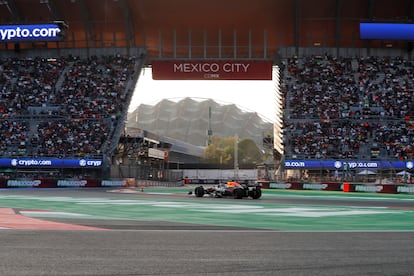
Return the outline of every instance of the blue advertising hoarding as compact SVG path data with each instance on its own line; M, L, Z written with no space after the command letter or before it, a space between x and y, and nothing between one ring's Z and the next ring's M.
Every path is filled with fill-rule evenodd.
M69 159L47 158L0 158L0 167L17 168L101 168L103 164L103 161L99 159Z
M66 25L63 23L53 23L51 24L22 25L0 25L0 42L13 42L36 41L59 41L62 39L64 31Z
M360 39L384 40L414 40L414 24L390 23L360 23Z
M413 169L414 161L375 161L353 160L285 160L284 165L285 169L305 169L312 170L325 169L334 170L338 169L342 170L347 169L396 169Z

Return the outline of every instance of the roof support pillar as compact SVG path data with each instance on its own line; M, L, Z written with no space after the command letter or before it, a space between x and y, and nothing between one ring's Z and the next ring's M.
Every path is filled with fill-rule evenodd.
M339 54L340 40L341 35L340 37L341 19L340 21L341 13L340 15L342 4L342 0L336 0L336 4L335 23L335 46L337 50L337 54Z
M85 1L86 0L80 0L80 5L82 17L84 23L85 31L85 40L86 48L89 48L89 41L93 36L92 28L91 27L89 17L89 13L87 5ZM94 44L93 46L95 46Z
M222 57L222 33L221 28L218 32L218 58L221 59Z
M237 59L237 31L235 30L233 30L233 58L236 59Z
M124 20L125 29L126 45L128 47L135 46L135 38L134 40L135 35L133 26L130 14L130 8L129 8L127 0L122 0L120 3L123 14Z
M294 41L295 51L297 55L300 42L299 41L300 20L300 0L295 0L295 7L294 26Z

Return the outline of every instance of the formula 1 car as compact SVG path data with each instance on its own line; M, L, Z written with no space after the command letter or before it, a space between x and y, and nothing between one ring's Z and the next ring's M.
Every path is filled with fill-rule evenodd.
M213 186L206 188L199 186L194 189L194 193L196 197L202 197L206 194L215 197L219 198L224 197L232 197L236 199L241 199L244 197L250 197L254 199L258 199L262 196L261 185L259 184L242 184L232 181L228 181L230 182L223 183Z

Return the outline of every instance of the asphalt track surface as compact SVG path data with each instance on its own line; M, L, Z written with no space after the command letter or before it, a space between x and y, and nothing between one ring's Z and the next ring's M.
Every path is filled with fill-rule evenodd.
M265 192L260 200L213 198L197 198L187 194L184 189L138 191L128 189L1 189L0 194L0 275L224 275L414 275L414 195L401 195L343 194L326 192Z

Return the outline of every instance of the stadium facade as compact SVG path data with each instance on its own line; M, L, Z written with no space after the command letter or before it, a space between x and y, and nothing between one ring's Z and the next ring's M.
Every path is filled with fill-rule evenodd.
M49 1L4 0L0 3L1 33L2 83L2 169L26 169L35 172L51 165L54 170L77 169L85 172L90 164L94 169L107 170L124 128L130 98L141 69L154 63L170 64L172 60L189 63L194 61L220 64L249 62L278 65L282 73L279 77L281 88L276 98L283 115L275 130L275 149L286 159L279 168L305 173L309 171L348 173L350 167L354 175L367 168L388 174L402 169L412 173L413 165L413 118L412 37L403 35L395 38L395 27L411 30L414 14L413 1L401 0L297 1L277 0L246 1L228 0L223 2L187 0L181 2L142 0L106 1L91 0ZM123 66L123 60L105 66L105 61L131 59L130 66ZM378 27L375 23L386 23L387 31L378 36ZM220 79L220 74L211 72L200 77ZM360 31L361 22L374 24L367 29ZM193 135L204 143L201 131ZM178 125L180 132L189 132L184 126ZM121 74L126 67L128 71L124 79ZM238 74L223 77L244 77ZM71 135L62 135L68 129Z

